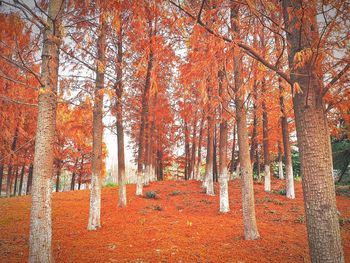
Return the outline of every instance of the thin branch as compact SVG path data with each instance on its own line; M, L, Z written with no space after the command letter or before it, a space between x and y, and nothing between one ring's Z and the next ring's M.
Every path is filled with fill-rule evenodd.
M350 62L348 62L346 66L329 82L323 90L321 96L323 97L327 92L341 77L349 70L350 66Z
M12 99L5 96L1 96L0 94L0 100L6 101L8 102L22 105L34 107L38 107L38 104L34 104L25 102Z
M197 22L197 18L183 8L179 5L175 3L171 0L169 0L169 2L178 8L183 12L193 19L208 32L213 35L225 41L230 43L234 43L239 47L245 51L247 55L257 60L265 66L275 72L291 85L293 85L292 81L290 79L287 74L279 70L275 66L271 64L257 53L253 48L241 42L235 42L227 37L221 35L215 32L200 20L198 21Z

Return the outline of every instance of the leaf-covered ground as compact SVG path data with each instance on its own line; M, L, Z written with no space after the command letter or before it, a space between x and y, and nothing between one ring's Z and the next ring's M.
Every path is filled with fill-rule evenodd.
M238 180L230 182L230 204L231 212L222 215L218 211L218 195L210 197L201 192L200 182L190 181L174 181L156 182L144 188L144 192L153 191L157 192L158 199L149 199L134 196L135 187L128 184L128 208L117 208L117 188L104 188L102 194L102 229L91 232L86 229L88 216L89 194L87 190L53 194L53 252L56 262L309 262L307 238L301 187L301 183L296 183L296 200L288 200L278 192L283 188L285 182L273 180L273 192L268 194L263 191L263 184L254 184L258 227L262 239L255 241L244 241L243 236L241 194ZM7 199L0 199L0 262L26 262L28 251L30 196ZM341 230L346 262L350 262L350 198L345 196L337 196L337 202L340 213ZM216 194L219 186L215 185Z

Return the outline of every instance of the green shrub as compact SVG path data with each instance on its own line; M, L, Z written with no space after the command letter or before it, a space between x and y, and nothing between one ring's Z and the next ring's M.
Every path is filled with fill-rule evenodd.
M105 184L104 187L115 187L118 185L115 183L109 182Z
M145 197L149 199L157 199L158 197L156 192L154 191L149 191L145 193Z
M175 196L180 195L183 193L181 191L177 190L174 191L168 194L170 196Z

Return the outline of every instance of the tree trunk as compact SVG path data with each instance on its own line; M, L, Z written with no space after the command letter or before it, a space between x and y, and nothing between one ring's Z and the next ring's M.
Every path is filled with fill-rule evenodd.
M117 53L118 64L116 69L117 77L118 81L115 86L116 94L116 123L117 133L118 155L118 187L119 191L118 200L118 207L124 207L127 205L127 201L125 179L125 164L124 141L123 113L123 99L122 101L123 95L123 69L122 65L123 61L123 50L122 52L123 36L122 25L120 25L118 32L118 40L117 44L118 54ZM119 10L118 16L120 21L122 21L121 15L123 11Z
M100 217L101 207L101 200L102 156L103 121L102 123L103 113L103 92L101 92L104 87L104 74L106 62L105 54L106 46L106 31L107 23L103 13L101 10L99 34L97 41L97 55L96 86L94 94L93 121L93 136L92 169L90 199L89 220L87 230L95 230L101 227Z
M289 50L288 56L292 83L298 83L302 91L293 91L293 101L300 158L305 211L310 253L312 262L344 262L344 256L342 247L338 217L337 213L331 151L330 137L322 94L323 90L322 80L319 76L319 69L321 69L321 60L316 60L306 61L303 65L296 67L294 61L296 53L307 48L316 48L318 44L319 38L316 16L316 3L312 1L303 3L299 0L292 1L288 0L283 0L283 12L286 30L288 31L287 38ZM303 12L302 8L307 8L308 12L308 16L299 21L294 15ZM293 13L288 12L289 8L293 8ZM305 27L296 26L297 23Z
M143 177L144 173L145 151L145 130L146 122L148 122L149 108L149 97L151 82L151 75L153 67L153 61L152 38L153 34L152 29L152 24L149 20L149 27L150 31L149 35L150 41L150 45L151 47L148 59L147 70L146 75L145 84L142 97L142 108L140 126L139 138L138 147L138 159L137 176L136 195L142 195L143 189Z
M28 172L27 180L26 195L27 195L31 194L32 190L32 186L33 170L33 164L30 164L30 166Z
M282 156L282 152L281 143L282 142L278 141L278 175L279 179L283 180L284 178L283 165Z
M192 181L195 177L195 171L196 147L196 143L197 125L197 112L195 112L195 114L193 122L192 141L191 153L190 164L190 178Z
M228 100L227 102L228 95L226 91L226 87L223 87L223 82L224 72L220 71L218 75L219 81L219 94L222 101L222 106L220 110L221 120L220 124L219 153L219 174L220 196L220 212L226 213L230 210L229 207L228 181L227 157L227 152L228 130L228 124L227 122L228 118L226 110L228 107Z
M196 169L195 179L197 180L201 180L201 173L200 168L201 170L201 158L202 140L203 134L204 116L204 111L201 118L199 133L198 145L197 152Z
M18 195L21 196L22 194L23 182L25 169L25 165L23 164L22 166L20 178L20 182L19 186Z
M73 172L71 180L71 183L70 190L73 191L75 190L75 178L76 174L77 173Z
M236 140L236 123L234 123L233 135L233 139L231 155L230 169L229 171L231 175L232 175L235 170L235 162L236 164L235 156Z
M13 160L13 156L16 150L16 148L18 137L19 129L17 124L14 135L12 144L11 146L11 150L9 163L7 172L6 189L6 197L10 197L11 195L11 191L13 179L13 166L12 164Z
M244 231L245 239L250 240L258 239L260 237L258 231L256 222L254 197L253 182L253 177L249 151L248 133L246 119L246 111L244 105L244 97L241 90L242 82L241 56L239 50L236 50L234 57L234 80L236 95L235 101L236 107L237 126L239 150L239 158L242 187L242 198ZM240 36L239 27L239 4L237 4L232 0L231 3L231 19L232 27L237 36Z
M216 123L214 126L214 133L213 150L213 182L218 182L218 173L217 156L217 140Z
M284 99L283 95L284 91L284 89L281 83L281 79L279 79L280 100L281 120L282 135L285 160L286 179L287 181L286 197L290 199L294 199L295 197L294 182L293 172L292 159L290 143L289 139L289 135L287 117L285 112Z
M17 188L18 180L19 170L18 166L16 166L15 179L14 187L13 191L13 195L16 196L17 194Z
M257 87L256 83L254 83L254 87L253 96L254 100L253 111L253 127L251 139L250 157L252 164L252 168L254 171L254 158L256 153L257 143L257 126L258 122L257 113L258 93Z
M44 28L44 35L42 55L41 78L43 85L40 89L39 95L38 110L37 127L35 145L32 195L32 202L30 220L29 255L29 263L40 262L53 262L51 242L52 237L51 216L51 180L53 172L55 132L56 126L57 89L59 60L59 48L61 41L61 17L64 5L61 0L54 1L50 0L48 14L49 18L47 20L48 28Z
M268 124L268 116L266 104L266 96L265 92L266 92L265 80L264 78L262 85L263 103L262 101L263 117L263 146L264 166L264 189L267 193L271 191L271 183L270 164L269 151Z
M206 194L209 195L214 195L213 178L213 172L214 150L214 131L215 123L213 115L213 108L212 110L209 103L208 105L208 117L207 115L208 123L208 131L207 148L206 167L205 174L204 187L206 190ZM211 100L211 89L212 88L208 87L208 101L210 104Z
M59 160L57 165L56 178L56 192L59 192L60 179L61 169L61 161Z
M2 190L2 186L3 176L4 166L1 160L0 163L0 196L1 198ZM0 155L0 159L2 159L2 155Z

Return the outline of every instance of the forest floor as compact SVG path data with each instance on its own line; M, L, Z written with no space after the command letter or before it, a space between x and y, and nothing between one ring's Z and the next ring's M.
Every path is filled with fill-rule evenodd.
M159 199L150 199L135 196L135 185L127 185L128 201L128 208L117 208L118 188L104 188L102 192L102 228L97 231L87 231L89 196L89 190L74 191L53 194L53 253L56 262L309 262L308 248L301 185L300 181L296 183L296 200L288 200L278 192L284 188L284 182L274 179L271 193L264 193L263 184L258 183L254 184L257 221L261 239L254 241L244 241L243 234L241 195L238 179L230 182L230 204L231 212L224 214L219 213L219 196L208 197L201 191L200 182L192 181L172 181L156 182L144 188L144 193L155 190ZM28 242L30 207L30 196L0 199L0 262L26 262L28 254ZM340 213L341 232L346 262L350 262L350 196L337 196L337 203ZM215 189L218 194L217 183Z

